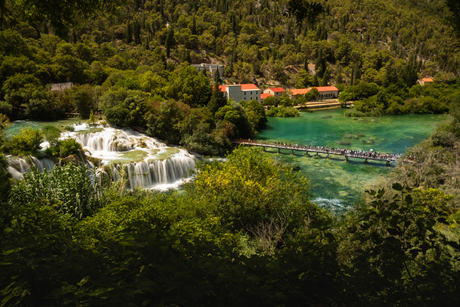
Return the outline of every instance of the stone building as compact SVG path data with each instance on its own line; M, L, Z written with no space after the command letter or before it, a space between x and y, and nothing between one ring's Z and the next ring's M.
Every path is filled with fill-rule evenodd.
M218 70L220 78L221 77L223 77L224 73L224 66L219 64L211 64L203 63L199 64L192 64L190 65L194 67L200 72L204 70L209 71L211 75L211 78L214 78L216 70L217 72Z

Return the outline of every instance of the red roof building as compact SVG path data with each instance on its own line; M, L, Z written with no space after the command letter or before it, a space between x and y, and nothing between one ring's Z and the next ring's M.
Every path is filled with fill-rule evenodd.
M265 90L264 89L264 93L273 95L276 98L278 98L282 96L285 91L283 88L279 87L272 87Z
M292 96L300 95L304 95L310 91L309 87L304 89L292 89L288 90L290 91Z
M260 90L256 85L252 84L240 84L241 89L242 91L251 90Z
M423 86L424 85L427 83L430 84L434 82L433 78L423 78L417 81L419 84Z
M221 91L225 91L227 99L232 99L237 102L244 100L244 101L257 100L260 104L261 100L261 91L256 85L252 84L242 84L238 85L232 85L220 86Z
M274 97L272 94L268 93L263 93L265 94L261 94L261 99L263 100L267 98L268 97Z
M339 90L334 86L325 86L321 87L316 87L316 88L320 93L323 92L338 92Z

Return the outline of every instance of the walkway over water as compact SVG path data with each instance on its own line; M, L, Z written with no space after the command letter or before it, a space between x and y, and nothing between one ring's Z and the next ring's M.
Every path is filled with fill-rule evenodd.
M310 153L316 153L316 157L320 154L326 154L328 158L331 155L344 156L346 161L348 162L350 158L355 158L364 160L364 163L368 163L368 160L377 161L384 161L388 167L392 161L397 161L405 156L397 154L387 154L389 153L382 154L371 151L368 152L364 151L352 150L343 148L330 148L319 146L304 145L280 143L281 142L274 142L251 140L245 140L241 139L232 142L241 145L263 147L264 152L268 148L276 148L279 154L281 149L290 150L292 155L296 151L305 152L305 156L310 156Z

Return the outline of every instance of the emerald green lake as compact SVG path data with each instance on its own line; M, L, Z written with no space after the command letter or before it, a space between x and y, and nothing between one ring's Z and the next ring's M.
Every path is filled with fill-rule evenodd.
M344 109L333 109L301 114L298 118L268 118L268 126L257 136L258 140L275 141L303 145L311 145L353 149L370 151L370 149L382 153L404 153L406 149L415 145L428 138L438 124L446 120L448 115L420 115L416 114L357 119L343 116ZM310 188L312 195L312 200L319 205L332 211L338 210L357 202L365 189L371 186L376 181L388 177L394 166L386 167L384 162L370 162L366 165L363 161L356 159L347 163L343 157L313 157L301 156L300 151L297 156L293 155L287 150L278 155L275 149L271 149L272 157L281 162L297 163L301 168L300 173L310 180ZM350 142L350 145L339 145L341 141ZM360 135L357 139L350 137Z

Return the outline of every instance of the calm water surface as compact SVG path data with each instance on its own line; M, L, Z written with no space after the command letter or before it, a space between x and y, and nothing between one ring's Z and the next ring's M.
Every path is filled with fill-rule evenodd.
M415 145L428 138L438 124L446 120L447 115L410 115L388 116L357 120L343 115L344 109L333 109L308 113L301 113L301 117L293 118L269 118L267 128L258 135L258 139L306 145L312 145L365 150L372 150L383 153L404 153L406 149ZM384 162L370 162L366 166L361 159L346 163L343 157L319 158L290 155L290 151L277 155L276 150L272 149L273 157L282 162L293 162L300 165L302 175L309 179L314 202L330 210L340 210L358 201L364 190L376 181L388 177L393 167L386 167ZM349 135L365 135L356 139L345 138ZM351 145L339 145L339 141L350 141ZM374 144L363 144L370 141Z

